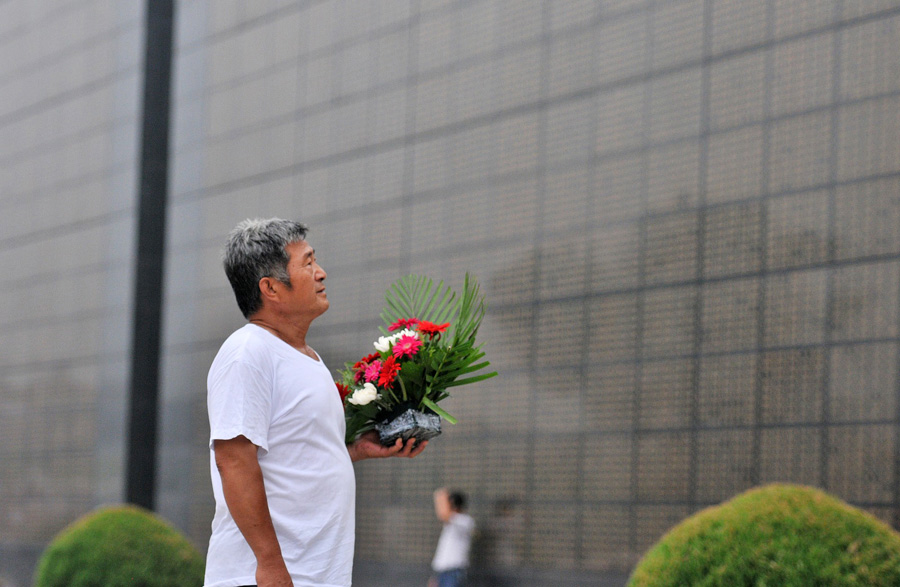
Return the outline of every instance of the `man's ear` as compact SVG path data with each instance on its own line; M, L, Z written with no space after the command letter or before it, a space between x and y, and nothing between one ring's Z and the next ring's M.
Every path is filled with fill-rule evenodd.
M268 299L271 301L277 301L279 290L279 288L282 284L272 277L267 276L260 279L258 286L260 290L261 296L264 299Z

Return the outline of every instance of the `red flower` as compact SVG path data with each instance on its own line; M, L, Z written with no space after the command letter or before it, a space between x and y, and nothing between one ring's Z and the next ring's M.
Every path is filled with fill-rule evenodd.
M346 385L340 382L336 382L336 386L340 396L341 401L344 402L345 398L351 393L352 393L352 389Z
M378 383L379 386L387 388L392 387L394 381L401 368L400 364L396 360L394 356L390 356L383 363Z
M359 360L352 366L356 369L363 367L369 364L373 361L381 358L379 353L376 352L368 355Z
M415 336L405 335L400 337L398 341L393 345L392 349L393 357L399 359L404 356L411 357L417 353L422 344L422 342Z
M389 330L391 332L403 329L412 327L419 324L419 320L415 318L409 318L407 319L401 319L397 321L390 325Z
M421 321L418 325L418 331L423 334L431 336L444 332L450 325L450 323L446 323L438 325L428 321Z

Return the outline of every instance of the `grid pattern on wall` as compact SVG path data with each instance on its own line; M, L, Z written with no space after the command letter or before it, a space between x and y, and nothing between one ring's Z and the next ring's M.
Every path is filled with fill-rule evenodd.
M0 346L0 582L5 582L9 567L20 567L59 530L99 502L120 500L121 435L128 354L129 287L131 240L130 224L135 184L133 147L135 143L140 61L140 7L95 1L41 2L10 0L0 3L0 298L0 330L3 342Z
M368 350L386 284L410 271L460 282L466 270L480 278L491 304L483 330L487 353L502 376L454 394L446 407L461 418L418 461L358 464L358 559L404 564L428 562L439 532L431 511L431 490L444 484L466 490L483 531L477 552L483 568L544 568L567 572L625 571L665 530L692 512L759 484L784 480L820 486L896 525L900 511L897 365L900 292L900 75L900 4L714 0L587 2L416 1L402 2L313 2L273 10L192 1L181 6L208 27L181 50L182 64L204 59L205 85L191 100L203 103L205 125L193 150L203 162L203 180L175 193L175 209L192 210L203 224L182 235L184 252L207 264L230 226L243 216L290 215L313 225L311 238L328 273L332 309L317 322L312 338L333 369ZM200 305L235 315L218 268L203 267ZM201 325L205 357L235 323L221 319ZM196 529L202 528L209 509L198 505ZM197 474L193 491L205 491L203 475Z
M202 131L184 150L202 160L203 178L175 192L173 206L201 221L173 237L199 267L200 293L172 293L171 302L209 308L196 322L205 336L181 337L174 350L202 349L193 380L238 318L214 257L225 232L242 216L288 215L305 220L327 272L332 309L315 325L311 339L333 368L365 352L377 326L383 288L406 272L426 273L459 284L466 270L478 276L490 300L484 346L501 376L455 394L446 405L459 419L418 461L358 464L358 559L399 564L428 563L438 534L431 509L431 490L446 484L467 491L482 532L477 553L482 568L543 568L566 572L625 571L665 530L694 511L760 484L782 480L820 486L896 525L900 514L897 362L900 348L900 74L900 3L709 0L588 2L411 1L399 2L313 2L273 9L193 1L181 5L207 29L181 46L180 63L204 62L205 85L182 103L202 103ZM192 492L205 492L205 453L198 455ZM209 508L197 500L194 531L201 543ZM196 422L203 418L203 397L195 392Z

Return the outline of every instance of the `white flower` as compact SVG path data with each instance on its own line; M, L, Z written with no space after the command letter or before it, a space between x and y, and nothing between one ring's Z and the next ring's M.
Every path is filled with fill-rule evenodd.
M393 341L391 337L381 336L374 344L374 348L379 352L388 352Z
M418 333L410 329L405 329L388 337L382 336L374 343L374 348L379 352L388 352L393 344L403 336L410 336L418 338Z
M394 341L398 340L401 336L410 336L418 338L418 334L417 332L407 328L398 333L394 335Z
M362 388L355 390L351 396L346 400L350 403L357 405L366 405L375 400L380 398L376 388L371 382L366 382Z

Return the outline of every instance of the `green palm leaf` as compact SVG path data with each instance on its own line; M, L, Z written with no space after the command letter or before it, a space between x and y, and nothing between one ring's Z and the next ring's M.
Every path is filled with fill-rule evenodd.
M458 312L459 304L455 292L441 281L436 286L429 277L410 275L400 279L390 286L385 294L386 305L380 316L387 326L401 319L415 318L438 323L445 322ZM382 328L382 332L386 333L386 329Z

